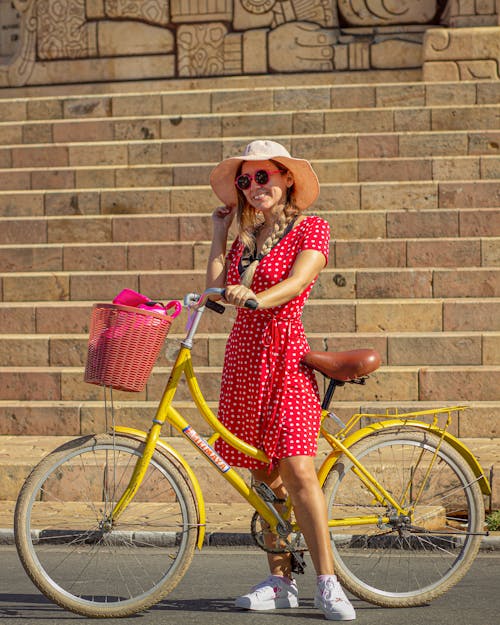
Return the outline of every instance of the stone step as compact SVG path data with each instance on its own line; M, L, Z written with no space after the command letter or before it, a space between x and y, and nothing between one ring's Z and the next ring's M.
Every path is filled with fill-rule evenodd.
M208 113L203 114L149 115L114 117L99 117L88 119L55 119L27 122L0 122L0 140L5 145L48 143L63 144L77 142L141 141L155 139L190 139L194 137L207 138L238 138L248 135L266 136L304 134L332 134L341 129L343 134L400 132L415 131L498 130L500 126L500 107L496 104L452 106L410 107L333 109L325 105L315 110L310 105L304 110L274 110Z
M458 268L364 268L356 269L338 267L323 269L311 294L313 299L458 298L500 297L500 267ZM163 270L150 270L91 272L60 272L0 273L2 302L17 302L38 300L53 301L69 301L74 300L109 301L124 288L129 288L153 295L155 299L175 299L181 299L187 291L201 292L204 288L205 270Z
M2 502L15 501L22 484L34 465L53 449L70 440L70 436L45 436L41 437L27 436L1 436L0 441L3 452L0 458L0 469L5 478L0 485L0 498ZM236 501L241 502L241 498L235 492L215 471L209 470L207 463L187 440L169 437L165 440L177 449L188 461L199 480L204 497L208 504L230 502ZM500 442L498 438L490 439L472 438L466 437L461 440L473 453L480 463L488 478L491 468L498 469ZM331 450L326 442L321 441L316 462L318 466ZM500 501L500 490L495 481L492 502L496 507ZM247 532L252 514L247 514L246 528ZM208 522L215 521L208 508ZM2 514L1 520L8 523L7 515ZM243 475L247 475L246 471L241 471ZM9 506L12 513L14 507Z
M455 132L467 130L470 135L479 138L479 144L485 143L481 136L485 133L498 134L499 119L498 106L481 108L482 116L474 106L466 109L470 120L464 119L465 113L459 115L457 109L440 109L443 116L430 118L431 110L423 110L429 115L429 119L414 119L422 114L420 109L400 109L393 114L393 110L367 109L333 112L326 111L287 113L246 114L206 117L191 116L144 119L133 118L113 121L105 120L55 122L43 124L39 121L26 127L22 124L10 125L5 124L0 135L0 143L8 150L15 150L16 158L24 143L30 150L33 144L57 144L60 148L74 144L73 153L84 159L88 157L89 144L116 142L115 152L104 158L123 159L119 152L126 153L129 142L150 142L156 139L175 140L191 139L197 136L204 139L213 138L218 140L208 148L220 145L220 137L232 140L232 153L241 152L241 144L246 145L249 137L265 136L279 140L292 135L299 144L299 150L294 150L293 140L291 152L307 158L308 147L299 135L337 135L336 144L346 136L343 145L334 149L329 140L329 156L341 158L352 155L351 145L356 144L358 134L397 134L411 131L414 135L402 143L404 149L414 150L409 155L414 157L415 132L431 135L437 131L449 135L455 146L460 145L460 154L467 154ZM457 147L443 146L442 142L436 142L433 154L456 152ZM417 145L422 145L422 138L418 138ZM342 128L342 136L336 133ZM315 153L314 157L319 158L321 154ZM457 122L454 115L460 118Z
M500 298L404 299L365 300L355 299L310 299L304 309L303 320L306 331L333 333L436 332L500 332L500 318L498 314ZM32 301L28 302L0 302L0 327L3 334L89 334L92 302L86 301ZM199 333L228 333L234 316L234 310L228 307L224 315L205 314L200 323ZM187 318L184 310L171 327L171 332L182 334ZM151 297L155 297L155 293L143 291ZM102 297L101 301L111 301Z
M0 189L5 191L14 190L53 190L107 188L201 186L206 185L211 171L217 163L206 163L182 164L104 166L98 167L46 167L0 168ZM312 165L317 174L321 184L390 181L395 182L420 181L487 180L500 178L500 155L482 156L395 158L343 159L331 159L313 160Z
M206 241L211 231L210 212L214 206L213 199L205 213L197 213L101 215L106 209L101 203L105 197L99 193L66 193L46 194L30 192L22 193L0 194L0 211L8 216L0 217L0 245L20 245L85 243L152 242ZM345 204L341 203L336 210L314 211L330 223L332 235L336 240L371 239L485 237L500 236L500 213L496 207L468 208L452 207L433 210L379 210L360 209L360 197L350 193ZM15 211L27 212L16 217L11 214ZM349 206L350 210L343 210L342 206Z
M113 422L109 402L106 413L103 395L97 401L52 401L0 400L0 435L25 436L75 436L107 431ZM495 438L500 436L500 407L498 401L492 402L467 400L467 410L454 414L450 430L453 435L460 437ZM451 402L376 401L360 403L361 400L344 400L339 388L332 404L335 414L346 423L353 414L366 413L370 414L387 412L391 414L433 409L439 406L453 406L458 404ZM127 398L113 401L114 423L142 430L148 430L157 408L157 402L137 399L133 393ZM199 414L193 402L175 400L174 405L186 419L199 433L208 436L212 433L208 425ZM163 429L164 435L180 437L178 432L167 423ZM211 409L217 412L217 402L207 402ZM365 418L363 425L369 423Z
M497 401L500 382L500 366L493 365L437 366L384 366L370 376L370 383L365 386L347 384L338 395L342 401L412 401L458 402L479 401ZM83 367L55 367L0 367L0 382L2 389L2 398L7 400L80 401L97 401L102 398L102 387L83 382ZM197 378L207 401L214 401L218 399L221 369L217 367L196 367ZM159 401L167 380L169 368L155 367L143 392L133 394L139 399ZM190 398L186 385L182 381L175 397L180 401ZM115 400L123 400L131 395L123 391L114 391Z
M63 243L0 245L0 263L3 273L39 271L97 271L174 270L205 269L210 247L210 241L170 241L156 242L77 243ZM350 268L372 267L483 267L500 265L500 237L465 237L461 238L423 238L330 240L330 266Z
M338 351L368 347L376 349L381 355L383 364L391 366L500 365L500 332L438 332L398 333L394 332L378 333L359 332L355 333L323 332L307 332L309 344L312 350L322 351L326 349ZM0 361L4 367L73 367L86 366L88 334L40 334L0 334ZM193 359L196 366L222 366L227 337L227 333L198 334L193 350ZM184 334L170 332L164 348L160 352L157 362L158 366L172 366Z
M164 139L150 137L145 140L143 133L136 137L122 137L118 140L107 140L99 134L95 140L85 135L83 139L59 143L48 137L35 143L31 141L24 145L19 136L11 136L3 129L0 147L0 167L66 167L142 165L181 163L216 163L228 156L241 153L248 142L254 138L256 132L232 138L223 138L218 133L212 136L177 138L169 134ZM438 157L496 155L500 153L500 130L497 125L492 128L480 130L458 128L450 131L436 130L426 132L413 125L402 132L375 132L372 127L364 132L360 127L349 133L342 127L341 132L328 132L319 128L308 128L301 132L296 127L293 133L278 133L275 129L269 136L285 145L291 152L309 160L328 159ZM96 143L100 149L95 149Z
M392 84L329 84L305 85L291 75L289 86L272 85L265 87L252 85L236 88L230 86L196 90L196 97L192 97L194 89L184 90L145 91L141 93L118 93L79 95L57 95L40 97L6 98L0 100L0 118L4 121L32 121L52 119L72 119L153 115L215 113L239 111L274 111L327 108L366 108L452 106L458 103L472 105L497 104L500 98L500 89L498 81L490 81L443 83L424 83L420 82Z
M207 183L210 167L258 136L270 134L296 154L312 160L323 184L317 207L332 225L331 269L324 271L303 314L312 349L346 349L370 345L380 350L384 364L364 386L346 385L335 394L336 411L343 417L368 405L371 412L448 403L470 403L472 408L457 418L452 433L464 437L498 437L500 413L498 401L500 318L498 239L500 235L500 122L498 81L428 84L419 82L420 73L378 73L320 76L262 76L256 90L254 77L0 90L0 333L0 434L35 437L24 448L39 447L21 468L6 464L0 498L15 499L20 475L46 446L46 434L77 435L106 429L102 388L82 382L92 301L109 301L126 286L164 300L203 288L211 212L217 201ZM148 426L185 327L186 311L175 322L146 388L141 394L115 392L117 419L144 430ZM224 345L236 311L229 307L224 316L205 314L193 352L201 386L212 408L216 411ZM182 384L175 402L203 434L207 430ZM210 499L225 501L230 494L209 482Z
M111 82L94 82L0 88L0 99L23 98L47 98L89 95L93 97L97 95L141 94L145 92L166 93L182 91L190 91L230 89L250 89L255 86L255 76L216 76L204 78L191 77L187 79L183 78L161 78L142 80L115 80ZM349 71L327 73L319 73L313 72L303 73L258 75L259 86L269 88L282 87L331 85L371 85L375 84L416 83L422 80L422 69L390 69L388 70Z

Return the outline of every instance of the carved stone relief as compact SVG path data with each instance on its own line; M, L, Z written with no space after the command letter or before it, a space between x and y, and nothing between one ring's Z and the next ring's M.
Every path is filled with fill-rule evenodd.
M169 23L169 0L144 0L141 2L132 2L129 0L85 0L87 20L106 19L127 19L140 21L154 25L167 26Z
M27 84L32 73L33 68L36 61L36 38L37 24L35 6L35 0L15 0L14 6L19 15L19 41L14 54L6 64L0 66L0 86L14 86Z
M485 27L483 28L437 29L428 31L425 41L423 71L424 79L439 81L485 79L494 80L500 79L500 27Z
M458 58L462 53L453 42L443 47L438 41L437 26L472 26L481 20L496 25L498 39L499 1L493 0L286 0L14 0L20 21L20 41L15 54L0 67L0 86L51 83L81 80L101 80L236 75L247 73L320 72L408 68L424 67L428 76L445 74L444 66L435 63L454 63L453 74L461 77L475 72L485 76L498 76L497 57L491 39L476 32L474 36L484 42L482 53L475 49L465 58ZM446 58L448 48L458 57L452 59ZM72 65L78 62L78 71Z
M244 30L265 27L273 28L288 22L309 22L329 28L338 26L338 21L336 3L329 0L234 0L234 20L233 25L236 30Z
M122 19L139 20L154 25L168 26L169 22L169 0L143 0L140 2L133 2L129 0L104 0L105 16L111 19Z
M421 1L409 0L338 0L339 11L349 24L361 26L374 25L407 24L425 24L432 21L437 11L437 0L425 0Z
M86 20L85 5L85 0L72 0L68 2L61 0L38 0L36 4L37 8L37 57L42 60L48 60L58 58L86 58L97 54L96 41L96 24Z
M233 14L233 0L170 0L171 19L172 23L176 23L189 24L193 22L206 22L231 21Z
M18 46L20 31L20 14L10 0L0 0L0 59L14 56Z
M209 75L216 76L224 74L224 40L228 31L223 23L183 25L177 29L178 59L178 71L180 76L192 76Z
M97 24L97 44L100 55L104 57L141 55L164 53L173 53L175 45L173 33L167 29L153 26L139 22L120 21L116 22L102 21Z
M494 26L500 24L499 19L500 3L496 0L448 0L441 19L441 24L451 27Z
M288 72L292 67L294 71L300 72L309 71L334 71L334 47L338 40L338 31L331 29L325 29L317 25L306 22L292 22L280 26L270 32L268 37L269 55L269 66L272 71L279 72Z

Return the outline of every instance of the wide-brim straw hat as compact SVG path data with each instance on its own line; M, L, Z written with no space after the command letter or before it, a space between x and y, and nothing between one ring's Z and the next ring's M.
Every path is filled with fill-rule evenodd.
M291 156L285 147L275 141L267 140L256 140L247 145L242 156L231 157L224 160L213 169L210 175L210 185L217 196L226 206L235 206L238 200L235 179L240 164L245 161L273 160L281 164L293 174L294 181L292 196L298 209L303 210L312 205L319 195L319 181L309 161Z

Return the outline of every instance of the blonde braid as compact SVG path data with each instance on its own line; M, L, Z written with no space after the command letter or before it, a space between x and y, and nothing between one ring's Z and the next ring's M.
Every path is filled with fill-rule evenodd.
M240 283L248 288L250 288L255 272L260 261L265 255L269 253L274 246L279 242L289 224L297 215L297 210L287 205L278 220L275 224L273 230L265 241L259 254L259 257L249 264L243 273L240 278Z

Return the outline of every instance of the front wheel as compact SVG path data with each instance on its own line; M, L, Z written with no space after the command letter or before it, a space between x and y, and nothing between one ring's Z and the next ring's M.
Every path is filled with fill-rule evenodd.
M359 598L384 607L407 607L425 604L439 596L460 580L470 567L479 548L484 525L484 503L476 478L464 458L450 445L428 432L407 429L372 434L354 445L349 450L400 506L411 512L407 517L400 515L388 504L379 502L357 475L352 461L345 455L341 456L328 474L324 487L330 519L340 520L349 517L353 519L348 526L331 528L330 533L337 575L345 587ZM366 526L359 518L369 516L377 520Z
M183 470L175 461L155 451L144 478L134 498L117 520L112 520L110 514L128 484L135 465L143 450L142 442L121 436L100 435L81 438L60 447L43 459L33 470L20 492L15 513L16 544L22 563L33 582L47 597L64 608L88 617L118 617L130 615L147 608L164 598L180 581L192 559L197 535L197 517L195 504Z

